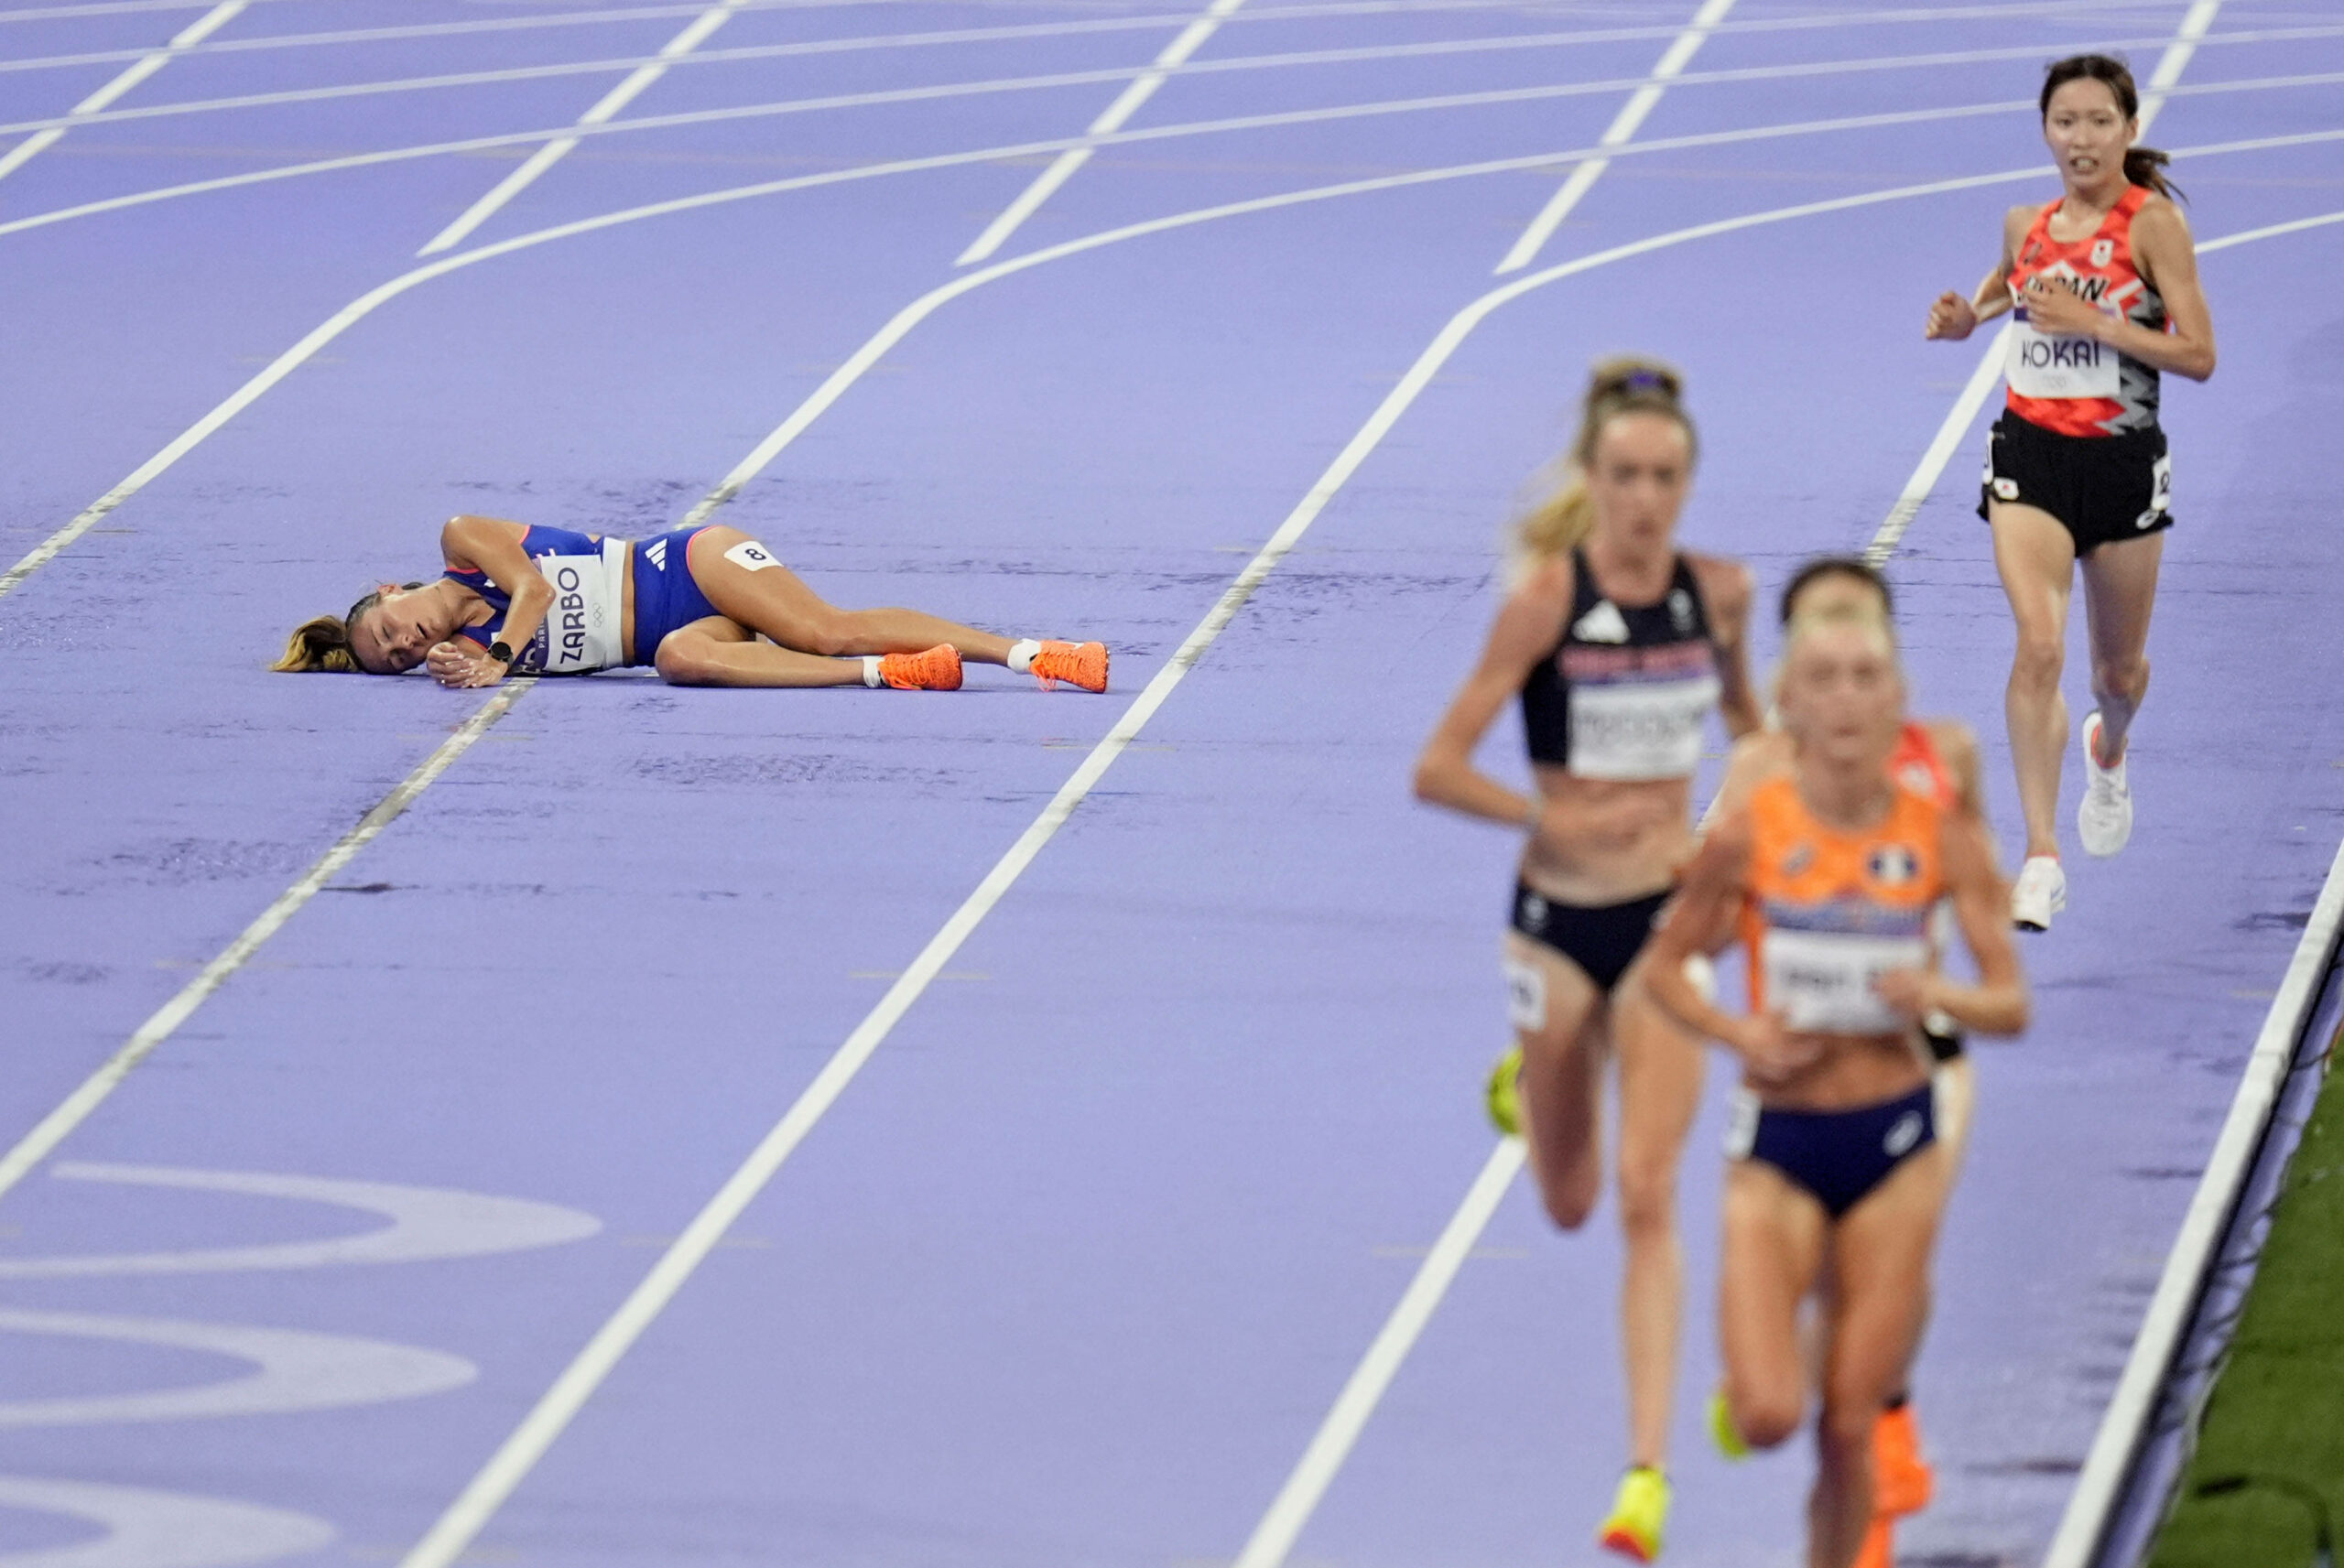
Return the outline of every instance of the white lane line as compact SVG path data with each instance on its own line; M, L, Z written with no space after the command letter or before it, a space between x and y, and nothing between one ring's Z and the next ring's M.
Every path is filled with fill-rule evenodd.
M510 133L357 154L133 192L0 222L0 236L148 204L277 180L489 148L539 142L565 134L559 128ZM1833 118L1634 142L1608 151L1606 158L1797 135L2034 110L2033 98ZM1494 98L1489 93L1401 100L1171 124L1100 137L1100 145L1123 145L1377 115L1427 112L1516 99L1517 90L1498 90ZM1063 151L1080 138L1059 138L856 167L835 174L842 179L874 178ZM2169 96L2181 97L2344 84L2344 71L2235 80L2173 90ZM615 134L749 117L778 112L770 104L625 119L586 129L597 134ZM1581 148L1520 156L1458 168L1495 174L1591 157L1598 149ZM2288 137L2259 143L2265 147L2288 145Z
M1092 156L1100 138L1112 135L1159 89L1170 72L1185 64L1243 0L1213 0L1202 16L1190 22L1156 58L1149 68L1140 72L1087 128L1084 141L1065 150L1003 211L955 260L955 266L970 265L992 256L1011 235Z
M73 107L71 116L97 114L157 72L179 54L198 44L244 9L250 0L222 0L203 16L174 36L162 50L146 53ZM0 179L7 177L66 135L66 127L53 125L39 130L0 157Z
M1280 1568L1384 1394L1443 1298L1525 1160L1525 1145L1518 1138L1503 1138L1498 1142L1367 1352L1351 1376L1289 1477L1235 1560L1234 1568Z
M139 1027L122 1046L0 1159L0 1195L5 1195L103 1104L138 1064L172 1035L241 966L509 708L535 682L527 676L506 683L323 855L183 988Z
M51 1178L136 1187L225 1193L353 1209L390 1222L370 1230L322 1238L146 1253L0 1256L0 1280L281 1271L402 1263L488 1255L565 1244L599 1234L602 1221L580 1210L538 1201L410 1184L292 1174L64 1161L49 1168Z
M1599 147L1612 148L1628 143L1660 100L1667 83L1679 76L1698 48L1725 17L1735 0L1704 0L1694 17L1664 53L1648 81L1634 91L1599 140ZM1493 271L1502 276L1520 270L1535 259L1579 201L1609 167L1609 159L1600 157L1579 163L1505 254Z
M647 62L622 58L295 89L4 124L0 134L455 88L603 72ZM1292 52L1188 62L1182 73L1210 74L1551 48L1570 35L1508 35L1487 38ZM1728 85L1922 69L2039 58L2041 46L2017 46L1679 73L1676 85ZM830 95L765 107L766 113L806 113L1119 82L1130 77L1128 68L1104 68ZM2317 41L2344 36L2344 26L2326 25L2235 31L2204 38L2201 46ZM1633 92L1651 81L1642 76L1555 84L1522 90L1514 101ZM756 46L700 51L671 61L671 65L717 64L767 58L797 46ZM2163 39L2118 38L2095 40L2094 47L2105 49L2147 47ZM1507 102L1503 96L1474 97L1475 102Z
M689 54L739 10L743 0L725 0L704 11L667 43L653 60L638 67L587 110L577 123L583 127L606 124L666 73L673 61ZM418 256L429 256L451 249L579 145L578 136L554 138L537 150L418 250Z

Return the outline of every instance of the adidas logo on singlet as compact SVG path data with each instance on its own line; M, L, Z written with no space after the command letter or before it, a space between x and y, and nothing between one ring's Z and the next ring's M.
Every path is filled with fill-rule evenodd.
M1626 643L1631 631L1619 609L1607 600L1601 600L1571 627L1571 634L1583 643Z
M667 540L663 537L651 541L645 548L646 555L654 568L664 572Z

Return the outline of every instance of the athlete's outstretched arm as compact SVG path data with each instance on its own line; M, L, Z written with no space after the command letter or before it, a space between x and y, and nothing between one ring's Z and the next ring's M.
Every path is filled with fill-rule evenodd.
M2026 1028L2031 1011L2028 989L2011 936L2008 887L2000 873L1982 823L1953 812L1943 818L1940 831L1941 862L1955 916L1980 974L1977 984L1960 985L1937 971L1904 970L1881 977L1875 988L1891 1004L1920 1016L1933 1010L1941 1011L1974 1032L1992 1035L2015 1035Z

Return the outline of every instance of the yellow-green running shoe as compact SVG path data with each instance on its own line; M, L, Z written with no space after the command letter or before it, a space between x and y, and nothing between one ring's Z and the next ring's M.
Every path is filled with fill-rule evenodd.
M1612 1512L1598 1531L1599 1545L1644 1564L1655 1562L1660 1553L1670 1498L1670 1487L1666 1477L1656 1469L1638 1465L1628 1470L1620 1482Z
M1508 1136L1520 1136L1522 1129L1518 1079L1523 1067L1523 1054L1518 1044L1508 1048L1497 1060L1489 1076L1485 1089L1485 1106L1490 1119L1500 1132Z
M1735 1426L1723 1390L1712 1393L1709 1408L1710 1433L1718 1450L1727 1460L1739 1461L1748 1458L1752 1450Z

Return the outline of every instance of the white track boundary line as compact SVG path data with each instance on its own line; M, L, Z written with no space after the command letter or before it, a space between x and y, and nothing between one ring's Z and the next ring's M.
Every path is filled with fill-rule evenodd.
M340 871L390 824L535 683L529 676L508 682L469 718L176 994L140 1025L117 1051L0 1159L0 1195L9 1191L92 1114L142 1061L168 1038Z
M2107 1530L2108 1519L2127 1475L2254 1158L2344 924L2344 845L2339 846L2311 916L2262 1027L2234 1098L2161 1274L2156 1289L2046 1557L2044 1568L2089 1568Z
M1157 92L1171 72L1185 64L1244 0L1213 0L1211 5L1160 51L1148 68L1140 72L1087 128L1083 141L1065 150L1004 209L955 260L956 267L971 265L990 257L1035 211L1093 156L1099 139L1122 129L1130 117Z
M383 304L431 279L478 263L630 222L868 177L883 169L925 168L934 160L908 160L901 165L836 171L720 190L602 214L442 257L377 286L320 325L147 461L0 575L0 599L4 599L93 526L314 354ZM1308 203L1474 176L1555 160L1560 154L1545 155L1347 182L1254 199L1138 222L1045 248L972 272L941 287L897 316L905 329L946 300L1004 275L1127 240L1219 220ZM1730 219L1678 232L1666 243L1819 212L2042 176L2036 168L1899 188ZM2204 157L2344 140L2344 130L2329 130L2176 149L2175 156ZM833 398L869 365L866 361L849 376L843 366L815 395ZM1534 287L1581 266L1576 262L1518 281L1508 289ZM1641 242L1598 254L1613 259L1658 243ZM722 489L708 505L721 504L732 492Z
M577 121L581 127L606 124L665 74L672 61L689 54L737 12L743 0L724 0L702 12L665 45L652 61L639 66L592 105ZM547 142L415 253L425 258L453 248L579 145L580 137L569 135Z
M1606 149L1628 144L1659 102L1668 82L1678 77L1698 49L1730 11L1735 0L1704 0L1692 20L1664 52L1649 81L1632 94L1599 139L1599 146ZM1609 167L1609 158L1599 157L1580 163L1533 219L1493 270L1501 276L1519 270L1534 260L1576 205Z
M70 114L74 117L96 114L156 73L178 55L193 47L246 8L249 0L222 0L203 16L174 36L163 49L146 53L75 105ZM49 126L35 133L0 157L0 178L5 178L67 134L63 126Z
M646 62L631 57L285 90L0 124L0 135L392 94L489 85L627 69ZM1680 72L1673 85L1709 86L1827 78L2038 58L2041 46L2023 46ZM763 107L765 114L824 112L1124 81L1129 68L1100 68L1029 76L998 78L834 94ZM1557 47L1556 40L1571 35L1526 35L1490 38L1290 52L1188 62L1182 73L1218 74ZM1516 89L1514 96L1472 93L1472 102L1503 103L1632 92L1650 83L1648 77L1625 77ZM2306 42L2344 37L2344 25L2320 25L2208 35L2201 46ZM767 58L797 46L752 46L682 56L669 64L717 64ZM2094 47L2116 50L2161 43L2160 38L2099 39Z

